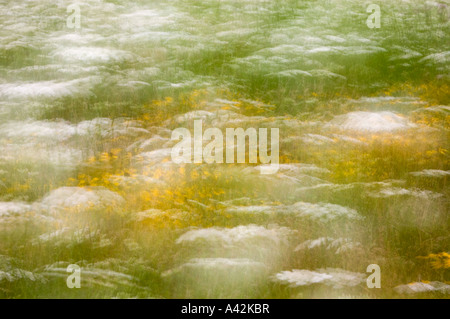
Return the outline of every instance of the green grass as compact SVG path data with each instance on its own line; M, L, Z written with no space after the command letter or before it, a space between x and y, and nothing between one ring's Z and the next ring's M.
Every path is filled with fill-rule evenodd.
M151 137L145 134L116 136L74 136L66 144L83 150L83 161L74 167L63 167L38 160L0 159L0 201L23 201L32 205L22 219L16 216L0 219L0 298L347 298L445 298L449 295L431 292L412 295L396 294L394 286L426 280L449 283L449 266L438 267L424 256L449 252L449 197L448 178L413 177L410 172L432 169L449 170L449 114L410 113L417 108L449 105L448 65L441 63L428 64L422 59L430 54L448 51L449 16L418 1L408 4L398 1L382 3L382 28L370 29L365 25L367 1L258 1L249 14L249 1L195 1L181 0L170 3L183 16L178 24L169 24L157 29L187 36L138 43L130 47L110 39L95 44L133 52L137 58L118 63L101 63L98 73L102 80L91 85L88 94L76 94L63 97L20 101L25 106L38 101L39 107L22 110L7 110L2 123L9 119L66 120L72 124L101 117L135 120L152 134L156 134L155 126L173 129L184 125L171 120L176 115L209 107L218 98L236 101L239 106L230 110L242 116L265 116L269 122L245 122L231 125L280 127L280 137L301 137L305 134L342 134L338 128L325 129L313 123L330 121L335 116L354 111L390 111L403 114L424 130L407 130L400 133L349 134L362 144L337 142L317 145L300 140L281 140L281 163L309 163L329 170L319 177L340 187L334 189L301 189L282 179L264 180L259 175L242 172L243 165L188 165L183 168L141 168L135 156L143 151L132 143ZM286 244L273 248L264 242L242 247L233 251L204 242L183 245L175 243L182 234L193 228L232 227L249 224L286 227L296 231ZM368 289L365 284L340 290L318 285L291 288L272 279L281 270L335 268L362 273L373 263L381 266L382 289ZM348 221L344 218L324 223L287 214L228 213L221 202L248 197L253 205L290 205L299 201L335 204L355 209L364 219ZM122 195L124 204L84 210L74 207L54 214L40 206L40 200L51 191L64 186L103 187ZM17 47L0 49L0 74L6 83L25 81L71 80L73 76L52 71L10 72L23 67L55 62L39 49ZM248 269L225 272L186 270L174 275L167 275L191 259L201 257L248 258L265 263L264 270ZM344 49L312 53L273 53L269 49L288 43L300 46L312 45L301 36L324 37L328 35L341 36L347 40L334 46L361 48L380 47L384 49L373 53L360 54ZM67 272L58 277L45 274L45 267L58 262L63 269L73 262L86 270L111 270L133 277L128 281L86 274L81 289L67 289ZM340 254L323 247L304 251L293 251L299 243L321 237L348 238L361 244L360 248ZM381 188L376 182L392 183L393 187L433 192L442 195L433 199L418 196L398 195L380 199L368 196L367 186L377 193ZM112 176L124 176L136 180L139 174L166 182L158 185L147 182L130 186L121 186L111 181ZM136 214L148 209L158 209L164 212L154 219L136 220ZM395 97L393 102L357 102L361 97ZM118 85L124 78L149 83L131 88ZM314 75L280 76L278 72L301 69ZM44 28L45 32L59 30L62 21L51 20ZM47 240L38 237L65 228L73 229ZM318 69L333 72L337 77L314 76ZM265 109L252 106L247 100L260 101L271 106ZM219 33L242 28L252 30L231 35ZM399 58L405 48L421 54ZM26 270L36 274L34 280L18 276ZM158 68L154 74L134 72L149 67ZM303 124L294 128L282 122L287 119ZM1 145L12 143L9 136L0 136ZM164 9L167 3L159 0L152 8ZM401 103L402 97L411 97L413 102ZM56 218L41 222L40 215ZM73 233L87 228L89 235ZM1 274L14 273L13 280Z

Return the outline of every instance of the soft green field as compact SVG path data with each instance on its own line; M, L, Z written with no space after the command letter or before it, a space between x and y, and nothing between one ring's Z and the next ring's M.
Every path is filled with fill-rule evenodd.
M370 1L344 0L236 0L112 1L88 0L81 3L81 29L67 28L67 6L73 2L23 1L0 1L0 298L448 298L450 293L449 145L450 129L449 68L450 64L449 1L373 1L381 7L381 28L370 29L366 24ZM183 127L192 129L195 119L202 119L205 128L280 128L280 169L275 175L260 175L258 164L175 164L170 160L171 130ZM373 263L381 268L381 289L366 287L366 268ZM68 264L81 266L81 288L69 289L66 284Z

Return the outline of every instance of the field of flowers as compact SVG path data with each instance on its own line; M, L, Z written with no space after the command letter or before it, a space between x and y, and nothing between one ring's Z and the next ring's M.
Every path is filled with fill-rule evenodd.
M78 3L81 15L80 28L67 27L69 1L0 1L0 298L448 298L450 294L450 74L450 3L446 1L401 0L385 1L345 0L160 0L146 1L86 0ZM261 174L264 164L175 163L171 157L173 129L193 128L194 120L202 120L204 128L279 128L280 169L274 174ZM368 28L366 8L372 3L381 6L381 28ZM67 288L68 265L81 266L81 288ZM380 265L381 288L367 287L368 265Z

